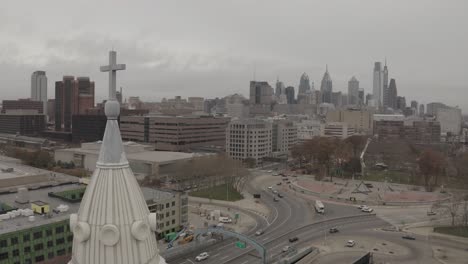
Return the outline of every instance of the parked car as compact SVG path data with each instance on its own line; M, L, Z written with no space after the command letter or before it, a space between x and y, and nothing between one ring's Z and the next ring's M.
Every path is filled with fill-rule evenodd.
M232 219L228 217L219 217L219 222L224 223L232 223Z
M279 193L277 194L279 198L283 198L285 196L283 194Z
M258 230L255 234L257 236L259 236L265 233L264 232L263 230Z
M336 233L340 231L336 228L330 228L329 231L329 233Z
M207 259L209 256L210 255L206 252L204 252L200 254L195 258L196 260L197 261L201 261Z
M289 242L293 243L294 242L298 241L300 239L297 237L291 237L290 239L289 237Z
M285 246L282 248L282 252L288 252L290 250L291 246Z
M267 188L271 190L271 189L274 187L270 186Z
M272 173L272 170L269 170L266 172L271 173Z
M355 242L354 240L348 240L346 244L347 247L354 247L356 243Z
M430 211L429 212L428 210L427 215L430 216L436 215L436 212Z
M365 207L367 207L367 205L358 205L357 208L361 210Z
M368 207L365 207L360 210L363 212L371 213L373 210L373 209Z
M278 191L277 190L273 190L274 195L275 194L278 194Z
M282 185L282 182L278 182L277 185Z
M276 196L275 198L274 196L273 201L278 202L279 200Z
M417 240L416 239L414 236L408 234L401 237L404 239L413 240Z

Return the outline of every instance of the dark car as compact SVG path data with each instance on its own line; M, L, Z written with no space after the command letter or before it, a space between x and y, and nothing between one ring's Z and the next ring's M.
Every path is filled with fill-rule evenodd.
M276 197L275 197L272 199L276 202L278 202L280 200Z
M278 182L277 185L282 185L282 182Z
M409 235L405 235L401 237L404 239L413 240L415 240L417 239L413 236Z
M329 231L329 233L336 233L340 231L336 228L330 228Z
M280 193L278 193L278 197L281 198L282 198L284 197L285 196Z
M294 242L298 241L299 240L298 237L291 237L290 239L289 237L289 242L293 243Z

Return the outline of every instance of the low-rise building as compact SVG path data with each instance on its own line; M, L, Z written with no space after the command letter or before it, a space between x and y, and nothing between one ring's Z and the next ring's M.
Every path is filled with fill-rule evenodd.
M292 148L297 142L297 128L292 121L285 119L272 119L272 151L280 155L287 155Z
M304 142L304 141L312 139L313 137L320 136L321 134L321 122L318 120L302 120L302 121L295 124L297 128L297 134L298 142Z
M348 126L348 124L343 122L328 122L330 123L321 124L321 136L330 137L335 137L339 138L344 139L355 134L355 132L354 128Z
M179 116L175 117L169 116L122 116L120 119L120 128L123 140L149 143L154 144L155 150L172 151L189 151L193 148L212 146L224 146L226 138L226 128L230 118L222 118L210 116Z
M40 135L45 129L45 115L41 114L0 114L0 133L12 134L27 135Z
M326 122L343 122L347 123L349 127L354 128L355 132L361 134L372 134L373 118L373 114L370 110L357 108L356 109L350 108L351 109L329 111L326 115Z
M170 177L174 169L178 163L192 159L196 155L192 153L189 153L162 151L153 151L153 146L140 144L132 142L125 142L123 143L125 150L126 156L133 171L137 177L150 175L157 178L165 178ZM54 157L55 161L68 162L73 162L77 167L84 168L90 171L94 171L99 154L101 142L92 142L88 143L82 143L80 148L56 149Z
M454 136L458 136L460 134L462 125L462 113L460 108L446 107L448 108L439 108L436 113L436 120L440 123L441 131L442 134L450 134Z

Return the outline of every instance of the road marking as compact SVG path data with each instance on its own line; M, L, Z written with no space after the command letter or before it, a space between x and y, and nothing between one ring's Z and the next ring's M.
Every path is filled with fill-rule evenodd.
M189 259L186 260L193 264L195 263Z
M270 239L270 237L267 237L262 240L264 241Z
M227 254L226 256L225 256L219 259L222 260L223 260L229 257Z
M247 261L245 261L240 264L245 264L249 262Z
M221 253L217 253L217 254L211 256L214 257L215 257L219 255Z

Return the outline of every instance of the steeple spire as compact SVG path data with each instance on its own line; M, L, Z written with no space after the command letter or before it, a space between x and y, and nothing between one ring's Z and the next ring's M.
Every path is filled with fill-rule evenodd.
M326 64L326 72L328 72L328 64Z

